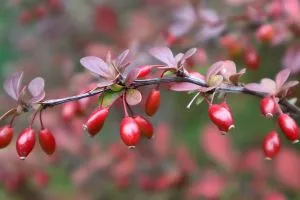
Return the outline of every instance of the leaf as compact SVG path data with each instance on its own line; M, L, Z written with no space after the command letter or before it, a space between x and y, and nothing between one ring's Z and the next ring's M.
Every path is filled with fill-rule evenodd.
M183 53L178 53L175 57L176 64L177 63L179 63L182 59L184 55Z
M246 68L243 68L243 69L238 72L239 73L234 74L229 77L230 82L232 82L234 84L238 84L239 80L243 74L244 75L246 72Z
M225 60L227 61L223 61L223 66L221 71L221 75L227 80L229 80L230 76L231 76L237 73L236 66L234 62L230 60Z
M139 75L140 71L140 70L139 68L135 68L131 70L127 75L125 80L125 84L128 86L134 81L136 80Z
M96 74L105 78L111 78L112 74L109 69L109 66L100 58L93 56L90 56L82 58L80 60L81 65L83 66L90 71Z
M215 75L221 71L223 66L224 61L219 61L210 66L208 70L207 69L206 78L206 82L211 76Z
M156 47L151 49L150 48L149 52L152 56L169 66L172 67L176 67L177 64L173 54L171 50L167 47Z
M197 84L183 82L181 83L173 83L169 89L175 91L190 91L199 90L200 86L196 85ZM203 79L204 77L200 73L196 72L191 72L190 75L192 78Z
M142 95L141 95L140 91L139 91L136 89L130 89L126 91L126 101L129 105L133 106L138 104L140 103L142 99Z
M14 73L12 76L8 77L4 83L4 89L9 96L17 101L19 101L18 100L20 96L20 89L23 78L23 72L16 72L18 73Z
M45 83L44 79L40 77L37 77L31 81L28 86L28 89L32 96L37 96L44 92L44 89Z
M245 84L247 85L243 86L248 90L256 92L260 92L270 94L270 95L275 94L276 90L275 82L271 79L267 78L263 78L265 79L262 79L260 84L256 83Z
M114 103L123 93L123 91L122 90L117 92L111 91L113 90L109 90L103 93L103 96L104 94L102 105L103 107L107 107ZM99 103L101 102L102 96L102 94L99 98Z
M120 54L119 55L115 60L115 64L117 68L121 70L125 68L129 62L128 59L127 60L130 50L128 49L124 51Z
M290 74L290 70L289 69L286 69L282 70L277 74L275 78L276 87L279 91L280 89L287 80Z
M101 88L109 86L114 84L114 81L110 80L102 80L97 83L97 87Z
M197 49L196 48L192 48L188 50L184 55L181 60L182 60L182 61L187 59L194 55L196 53Z

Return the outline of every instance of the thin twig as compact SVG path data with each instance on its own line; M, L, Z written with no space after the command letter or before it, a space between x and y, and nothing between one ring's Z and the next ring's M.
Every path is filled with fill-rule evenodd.
M188 76L183 77L168 77L138 80L135 81L130 84L129 88L136 88L144 86L159 84L168 83L183 82L192 83L203 87L207 87L205 81L203 80ZM80 99L89 97L101 94L101 93L110 89L100 89L92 91L86 93L74 96L57 99L53 99L44 101L40 103L43 107L43 108L56 106L70 101L75 101ZM229 93L240 94L245 94L262 98L267 94L260 92L252 91L248 90L242 86L238 86L230 84L225 84L217 88L217 92ZM290 103L284 98L283 100L279 101L280 105L284 107L287 111L296 116L300 116L300 108L297 106ZM212 90L206 93L210 94L216 90Z

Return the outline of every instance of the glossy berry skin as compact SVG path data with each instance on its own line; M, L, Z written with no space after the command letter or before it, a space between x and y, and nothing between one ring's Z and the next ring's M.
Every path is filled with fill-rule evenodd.
M265 137L263 141L263 145L262 146L265 156L266 159L270 160L278 154L280 150L281 144L281 142L278 133L275 131L270 131Z
M100 132L107 117L109 113L108 109L106 108L98 108L90 115L84 127L89 134L90 136L94 136L99 132Z
M139 69L139 70L137 78L143 78L147 76L150 72L152 68L152 66L146 65L145 66L141 66Z
M276 103L272 97L267 97L263 98L260 102L260 108L261 112L264 116L268 118L272 118L273 116L276 112Z
M244 61L246 65L249 69L256 70L259 68L260 64L260 57L256 51L257 50L251 49L247 49L246 51L245 49L244 57Z
M8 146L12 140L13 136L13 132L14 132L13 128L7 125L3 127L2 127L0 131L0 148L4 148Z
M283 113L281 114L280 114L277 120L279 126L281 130L288 139L295 143L299 142L299 129L294 119L288 115Z
M51 155L55 152L56 146L56 142L52 132L48 129L42 129L39 134L39 142L41 147L46 154Z
M29 154L33 149L35 145L35 132L34 130L30 128L26 128L19 136L16 141L16 146L17 154L19 155L20 159L24 160Z
M214 124L218 126L218 127L223 133L227 133L230 129L234 128L234 123L232 115L230 111L226 108L220 105L216 104L213 104L209 106L209 111L208 109L210 119Z
M145 106L145 111L148 116L153 116L157 111L160 105L160 91L156 89L152 89L147 98Z
M137 116L133 117L135 121L136 121L141 131L141 134L146 137L150 139L151 137L152 139L153 133L153 128L152 124L148 120L141 116Z
M136 121L131 117L125 117L122 121L120 127L120 136L122 140L128 147L133 148L137 145L140 139L141 131Z
M265 24L265 25L260 26L256 33L256 35L257 39L261 41L262 42L268 43L271 42L274 36L274 30L273 26L269 24Z

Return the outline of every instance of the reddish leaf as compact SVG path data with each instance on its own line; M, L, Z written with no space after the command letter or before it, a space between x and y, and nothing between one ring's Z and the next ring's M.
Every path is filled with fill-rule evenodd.
M275 76L275 81L277 89L281 88L287 80L290 74L290 70L288 69L284 69L277 73L276 78Z
M172 84L170 88L168 89L175 91L190 91L199 90L200 88L201 87L197 85L192 83L188 83L182 82L184 83L176 83ZM190 76L194 78L201 79L205 78L200 73L196 72L192 72L191 74L190 72Z
M129 85L138 78L138 77L140 73L140 69L139 68L135 68L131 70L127 75L125 80L125 84L128 86Z
M202 131L200 136L201 136L200 142L202 147L208 156L209 156L214 160L224 167L228 169L232 169L236 162L236 156L231 144L230 138L225 136L221 135L217 127L216 127L209 125Z
M209 70L208 68L205 78L206 76L206 82L209 78L210 77L219 73L223 68L224 61L219 61L215 63L209 67Z
M296 190L300 189L300 177L299 164L300 164L299 160L299 156L297 152L293 150L285 148L286 149L282 149L274 163L275 171L275 176L279 182L283 183L283 184Z
M35 103L40 101L44 99L45 97L44 85L45 85L44 79L40 77L37 77L30 82L28 86L28 89L32 96L32 99L30 101L31 103Z
M171 67L175 67L177 64L173 54L171 50L167 47L156 47L151 49L150 48L149 52L152 56L169 66Z
M203 197L206 199L219 199L222 193L226 187L226 180L221 176L217 174L215 174L211 172L206 172L208 173L205 173L203 178L201 178L191 185L188 191L189 200L191 197L196 198Z
M142 96L140 92L136 89L130 89L126 91L126 100L128 104L132 106L136 105L140 103L142 99Z
M197 50L196 48L192 48L188 50L183 56L181 60L183 61L189 58L195 54Z
M19 99L20 95L20 89L23 78L23 72L18 72L14 74L6 79L4 83L4 88L6 92L9 96L17 101Z
M130 50L128 49L124 51L120 54L118 56L115 60L115 66L122 71L127 66L129 62L128 59L128 57Z
M100 58L93 56L89 56L80 59L80 62L85 68L94 73L105 78L111 78L112 76L112 74L110 70L109 71L109 66Z

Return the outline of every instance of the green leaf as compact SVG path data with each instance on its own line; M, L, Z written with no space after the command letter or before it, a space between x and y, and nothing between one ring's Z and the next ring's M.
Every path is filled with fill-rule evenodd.
M102 96L103 98L102 106L106 107L109 106L117 100L117 98L119 98L122 94L123 93L122 90L116 92L111 90L109 90L105 92L99 97L98 103L100 104L102 100ZM104 94L104 98L103 96Z

